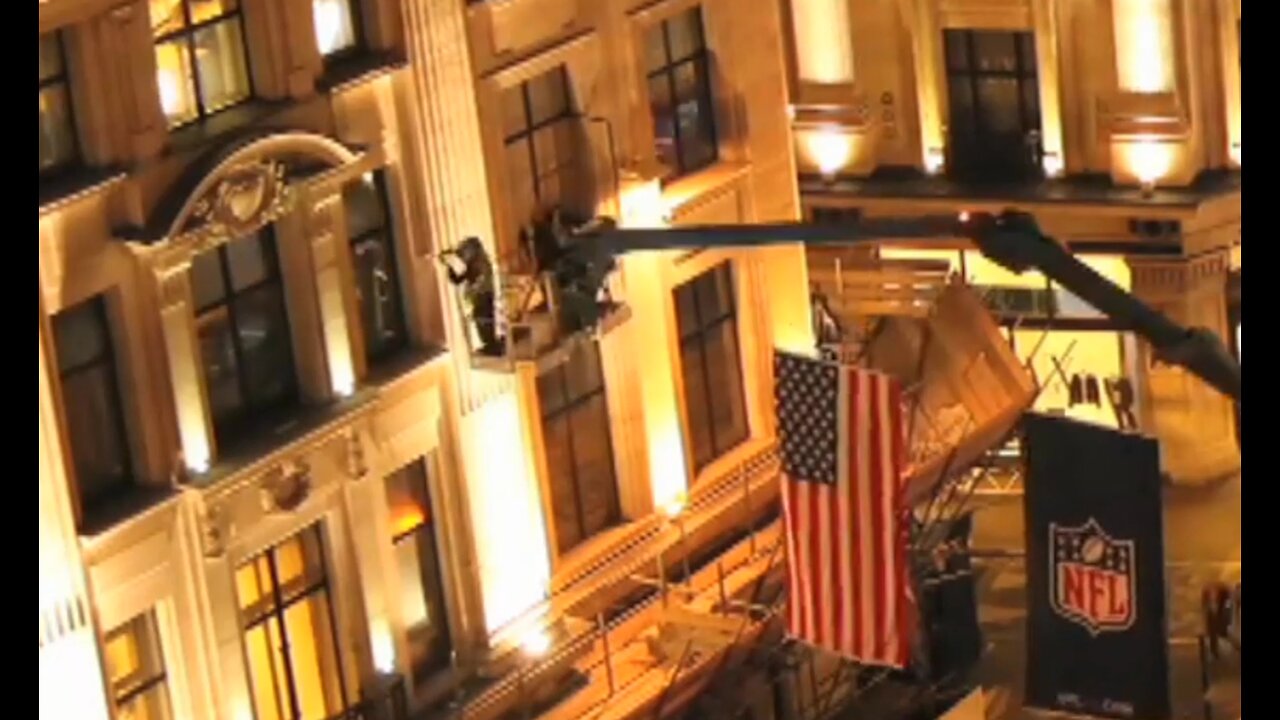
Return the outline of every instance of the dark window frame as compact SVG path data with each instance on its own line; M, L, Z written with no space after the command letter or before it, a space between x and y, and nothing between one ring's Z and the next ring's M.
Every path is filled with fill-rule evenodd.
M281 269L273 224L267 224L250 235L228 241L206 251L217 254L222 290L218 299L205 305L193 308L198 340L204 318L216 312L225 312L236 364L236 377L241 399L241 406L222 420L221 426L214 418L215 436L220 443L234 442L250 432L258 423L240 423L243 419L263 413L270 415L296 406L301 400L291 327L288 314L285 283ZM288 387L283 396L272 401L260 401L250 392L245 361L246 355L237 317L237 300L275 284L279 312L284 321L283 326L287 351L287 364L290 368ZM248 240L250 237L261 243L264 262L264 277L245 287L237 289L233 286L228 247L233 242ZM230 425L241 424L240 431L231 431Z
M262 587L258 588L260 595L256 604L245 608L237 597L237 605L241 620L240 634L242 639L252 630L274 619L279 630L282 647L274 649L283 668L286 698L281 697L281 679L275 676L275 655L271 664L271 689L278 709L281 699L286 699L295 718L300 715L299 702L293 674L293 660L289 651L288 625L284 616L288 609L318 594L323 594L326 600L328 627L333 645L335 668L340 704L345 708L350 707L350 699L347 692L335 606L335 600L329 580L328 555L324 530L318 522L305 528L294 535L246 559L236 567L236 573L246 565L257 564L259 557L265 557L268 565L269 593L264 593ZM281 583L276 556L278 549L296 536L301 544L307 542L300 536L311 534L317 545L319 577L297 589L287 588ZM251 702L256 705L251 682L250 692Z
M705 409L704 415L707 419L706 431L711 442L711 456L704 458L697 457L697 448L689 446L694 462L694 473L699 472L729 451L751 438L750 420L746 402L745 373L742 367L741 339L739 334L735 275L732 261L726 260L676 287L673 291L673 300L677 305L677 328L682 375L689 361L687 350L695 345L701 360L699 369L705 394L700 398L692 398L686 386L684 399L686 422L692 424L694 415L688 411L692 402L700 402ZM722 447L717 439L717 428L714 418L713 379L723 374L710 366L708 349L716 340L716 333L726 324L731 324L733 341L733 361L738 369L739 381L731 399L740 404L743 420L743 435L729 440ZM698 299L698 283L716 283L719 279L721 275L729 290L727 307L719 315L703 318L703 309ZM680 327L678 294L686 289L694 295L693 303L695 322L692 328Z
M556 74L562 86L564 105L557 112L542 120L534 122L532 95L530 88L532 82L542 80L542 76L522 81L516 86L508 89L504 92L520 92L523 111L521 129L504 137L504 149L508 149L513 145L523 142L527 147L535 206L544 202L542 183L544 177L539 171L538 159L535 139L538 132L563 121L573 121L579 118L574 108L572 89L567 65L562 64L547 72ZM559 161L555 167L557 172L567 164Z
M385 343L379 342L375 348L368 335L369 328L363 327L365 298L360 297L360 307L365 360L367 367L375 367L401 354L411 346L407 300L404 285L400 276L400 263L397 254L399 246L395 220L392 215L391 199L384 169L372 171L373 181L373 193L380 205L383 223L379 225L365 229L357 235L352 235L348 238L354 271L359 247L368 242L378 242L387 260L388 290L391 294L399 319L398 337Z
M105 634L103 640L103 648L109 646L112 640L118 636L133 631L139 622L146 626L147 639L153 641L155 645L149 649L157 654L158 672L145 678L122 693L114 686L109 687L113 700L113 706L118 709L128 704L137 698L151 691L161 684L165 684L164 702L168 715L172 714L172 700L169 695L167 684L167 670L160 637L160 630L153 610L149 610L128 620Z
M83 164L82 150L76 124L75 104L71 89L70 72L64 37L60 29L45 34L52 36L57 48L61 71L39 80L39 93L61 85L66 96L67 110L66 119L72 144L69 158L41 170L39 178L44 179L58 176Z
M574 512L578 541L566 547L554 511L548 520L555 528L557 551L562 556L602 532L621 523L623 519L616 461L609 416L607 391L603 363L598 344L593 342L585 352L582 345L577 347L571 353L588 352L597 370L598 383L574 393L570 390L574 385L569 378L575 358L573 353L562 362L544 371L538 382L539 419L544 447L550 442L548 428L553 423L563 423L566 445L563 449L570 461L569 485L572 489ZM596 398L600 399L604 408L603 438L608 470L608 478L585 478L577 456L573 420L576 412L586 410ZM603 526L592 530L587 523L584 483L592 481L607 481L612 490L607 510L607 519ZM561 403L548 403L545 390L546 377L556 380L561 393ZM549 491L554 492L554 484Z
M665 18L648 32L660 32L663 38L664 64L656 69L646 68L646 84L665 78L671 104L672 141L675 147L676 166L661 180L666 183L712 166L719 161L719 133L715 115L714 94L712 86L710 54L706 42L705 23L701 4L680 13L695 13L697 20L697 46L691 53L678 58L673 57L670 26L674 18ZM686 166L684 146L681 137L676 79L679 69L692 65L697 85L696 100L706 113L707 140L712 151L705 163L695 166ZM651 98L650 111L652 117L653 108ZM656 127L658 117L653 118Z
M965 28L944 29L944 59L948 96L948 174L959 179L975 179L980 181L1013 182L1042 178L1043 136L1034 150L1035 158L1028 156L1022 177L1005 177L1008 167L983 172L967 166L960 153L975 151L965 143L981 145L989 138L990 130L978 120L982 117L981 85L985 79L1012 79L1016 82L1020 128L1025 140L1031 132L1042 133L1043 115L1039 97L1039 70L1036 55L1036 34L1029 31L1001 31ZM1011 36L1014 66L1012 70L980 68L977 39L980 34L998 34ZM955 83L964 83L969 97L968 120L970 137L962 139L956 138L957 119L950 116L956 112L956 100L950 97ZM956 54L951 51L951 42L963 42L963 67L958 66ZM1027 101L1028 84L1035 90L1034 108ZM1032 151L1029 145L1022 149Z
M92 508L108 500L111 493L134 486L133 456L126 418L124 399L121 389L116 349L106 299L101 293L83 302L64 309L52 318L54 323L67 314L80 311L92 313L101 328L103 343L103 354L68 368L64 368L60 359L58 365L59 387L65 387L69 378L98 368L106 378L109 386L106 390L107 396L113 400L113 418L119 431L118 435L119 441L117 449L123 461L123 473L108 486L90 495L85 493L83 479L79 477L79 468L71 467L76 479L76 490L82 515L91 514ZM75 439L69 436L68 443L73 444ZM70 409L63 407L64 415ZM57 333L55 328L55 353Z
M339 0L346 3L352 22L352 28L353 40L351 44L337 49L327 54L320 49L317 42L317 49L321 55L322 61L326 68L336 65L360 56L368 52L369 44L365 36L365 23L363 15L364 10L362 0ZM313 35L314 31L316 0L311 0Z
M437 527L435 508L432 502L429 485L431 474L427 457L420 457L389 474L383 482L389 485L397 475L406 474L405 482L411 496L425 508L424 519L414 526L395 533L390 540L394 551L403 542L416 542L419 556L418 581L428 613L428 622L438 634L435 639L436 645L420 667L412 667L414 685L419 685L447 666L453 651L453 638L449 622L445 581L445 568L440 555L441 545L436 533ZM435 564L429 569L421 562L422 556L429 553ZM411 636L416 626L405 629Z
M169 126L170 131L203 123L218 115L251 102L256 96L253 74L252 59L247 43L248 37L243 14L243 0L238 0L234 9L196 23L191 22L191 0L179 0L183 16L183 27L158 36L153 33L152 44L154 48L181 38L185 43L191 60L190 73L185 79L192 89L196 107L196 115L189 119ZM240 51L244 60L246 87L247 92L242 99L211 111L206 108L196 56L196 35L202 30L229 21L238 23L240 32Z

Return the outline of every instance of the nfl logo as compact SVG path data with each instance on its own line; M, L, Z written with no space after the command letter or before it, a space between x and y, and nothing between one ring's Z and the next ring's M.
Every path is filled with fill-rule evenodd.
M1050 591L1052 608L1058 615L1084 628L1093 636L1108 632L1122 632L1132 627L1136 619L1136 591L1135 546L1132 540L1121 541L1111 538L1093 518L1078 527L1064 527L1050 522Z

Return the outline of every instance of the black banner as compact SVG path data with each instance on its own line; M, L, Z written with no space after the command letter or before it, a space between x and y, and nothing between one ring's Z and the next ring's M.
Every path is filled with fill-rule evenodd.
M1024 417L1026 469L1025 510L1028 609L1026 705L1033 707L1087 715L1138 720L1166 720L1170 717L1161 494L1158 448L1153 440L1063 418L1029 414Z

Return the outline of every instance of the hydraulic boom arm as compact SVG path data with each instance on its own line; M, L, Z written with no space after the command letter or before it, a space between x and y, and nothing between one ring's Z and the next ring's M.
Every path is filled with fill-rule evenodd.
M809 245L829 245L870 242L889 245L910 240L967 237L987 258L1016 273L1035 268L1125 328L1140 335L1153 345L1158 360L1180 366L1239 402L1241 390L1240 366L1211 330L1183 328L1092 270L1051 238L1044 235L1030 214L1007 212L1000 215L930 215L907 218L866 219L839 225L798 223L710 226L646 229L620 229L608 221L597 221L574 232L579 237L566 257L580 267L611 268L613 258L631 251L733 247L753 247L797 242Z

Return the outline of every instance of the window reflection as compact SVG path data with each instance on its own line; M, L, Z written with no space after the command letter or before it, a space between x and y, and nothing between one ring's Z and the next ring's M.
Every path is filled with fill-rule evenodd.
M357 48L358 40L357 27L358 7L353 7L353 0L312 0L314 28L318 47L322 56L327 58L347 53Z
M385 173L379 170L344 188L348 235L350 239L367 365L375 366L406 348L409 340L396 258L395 236L388 209Z
M654 126L656 155L669 178L693 172L714 163L718 156L710 77L709 55L705 44L701 8L697 6L661 23L650 31L646 39L646 57L651 114Z

